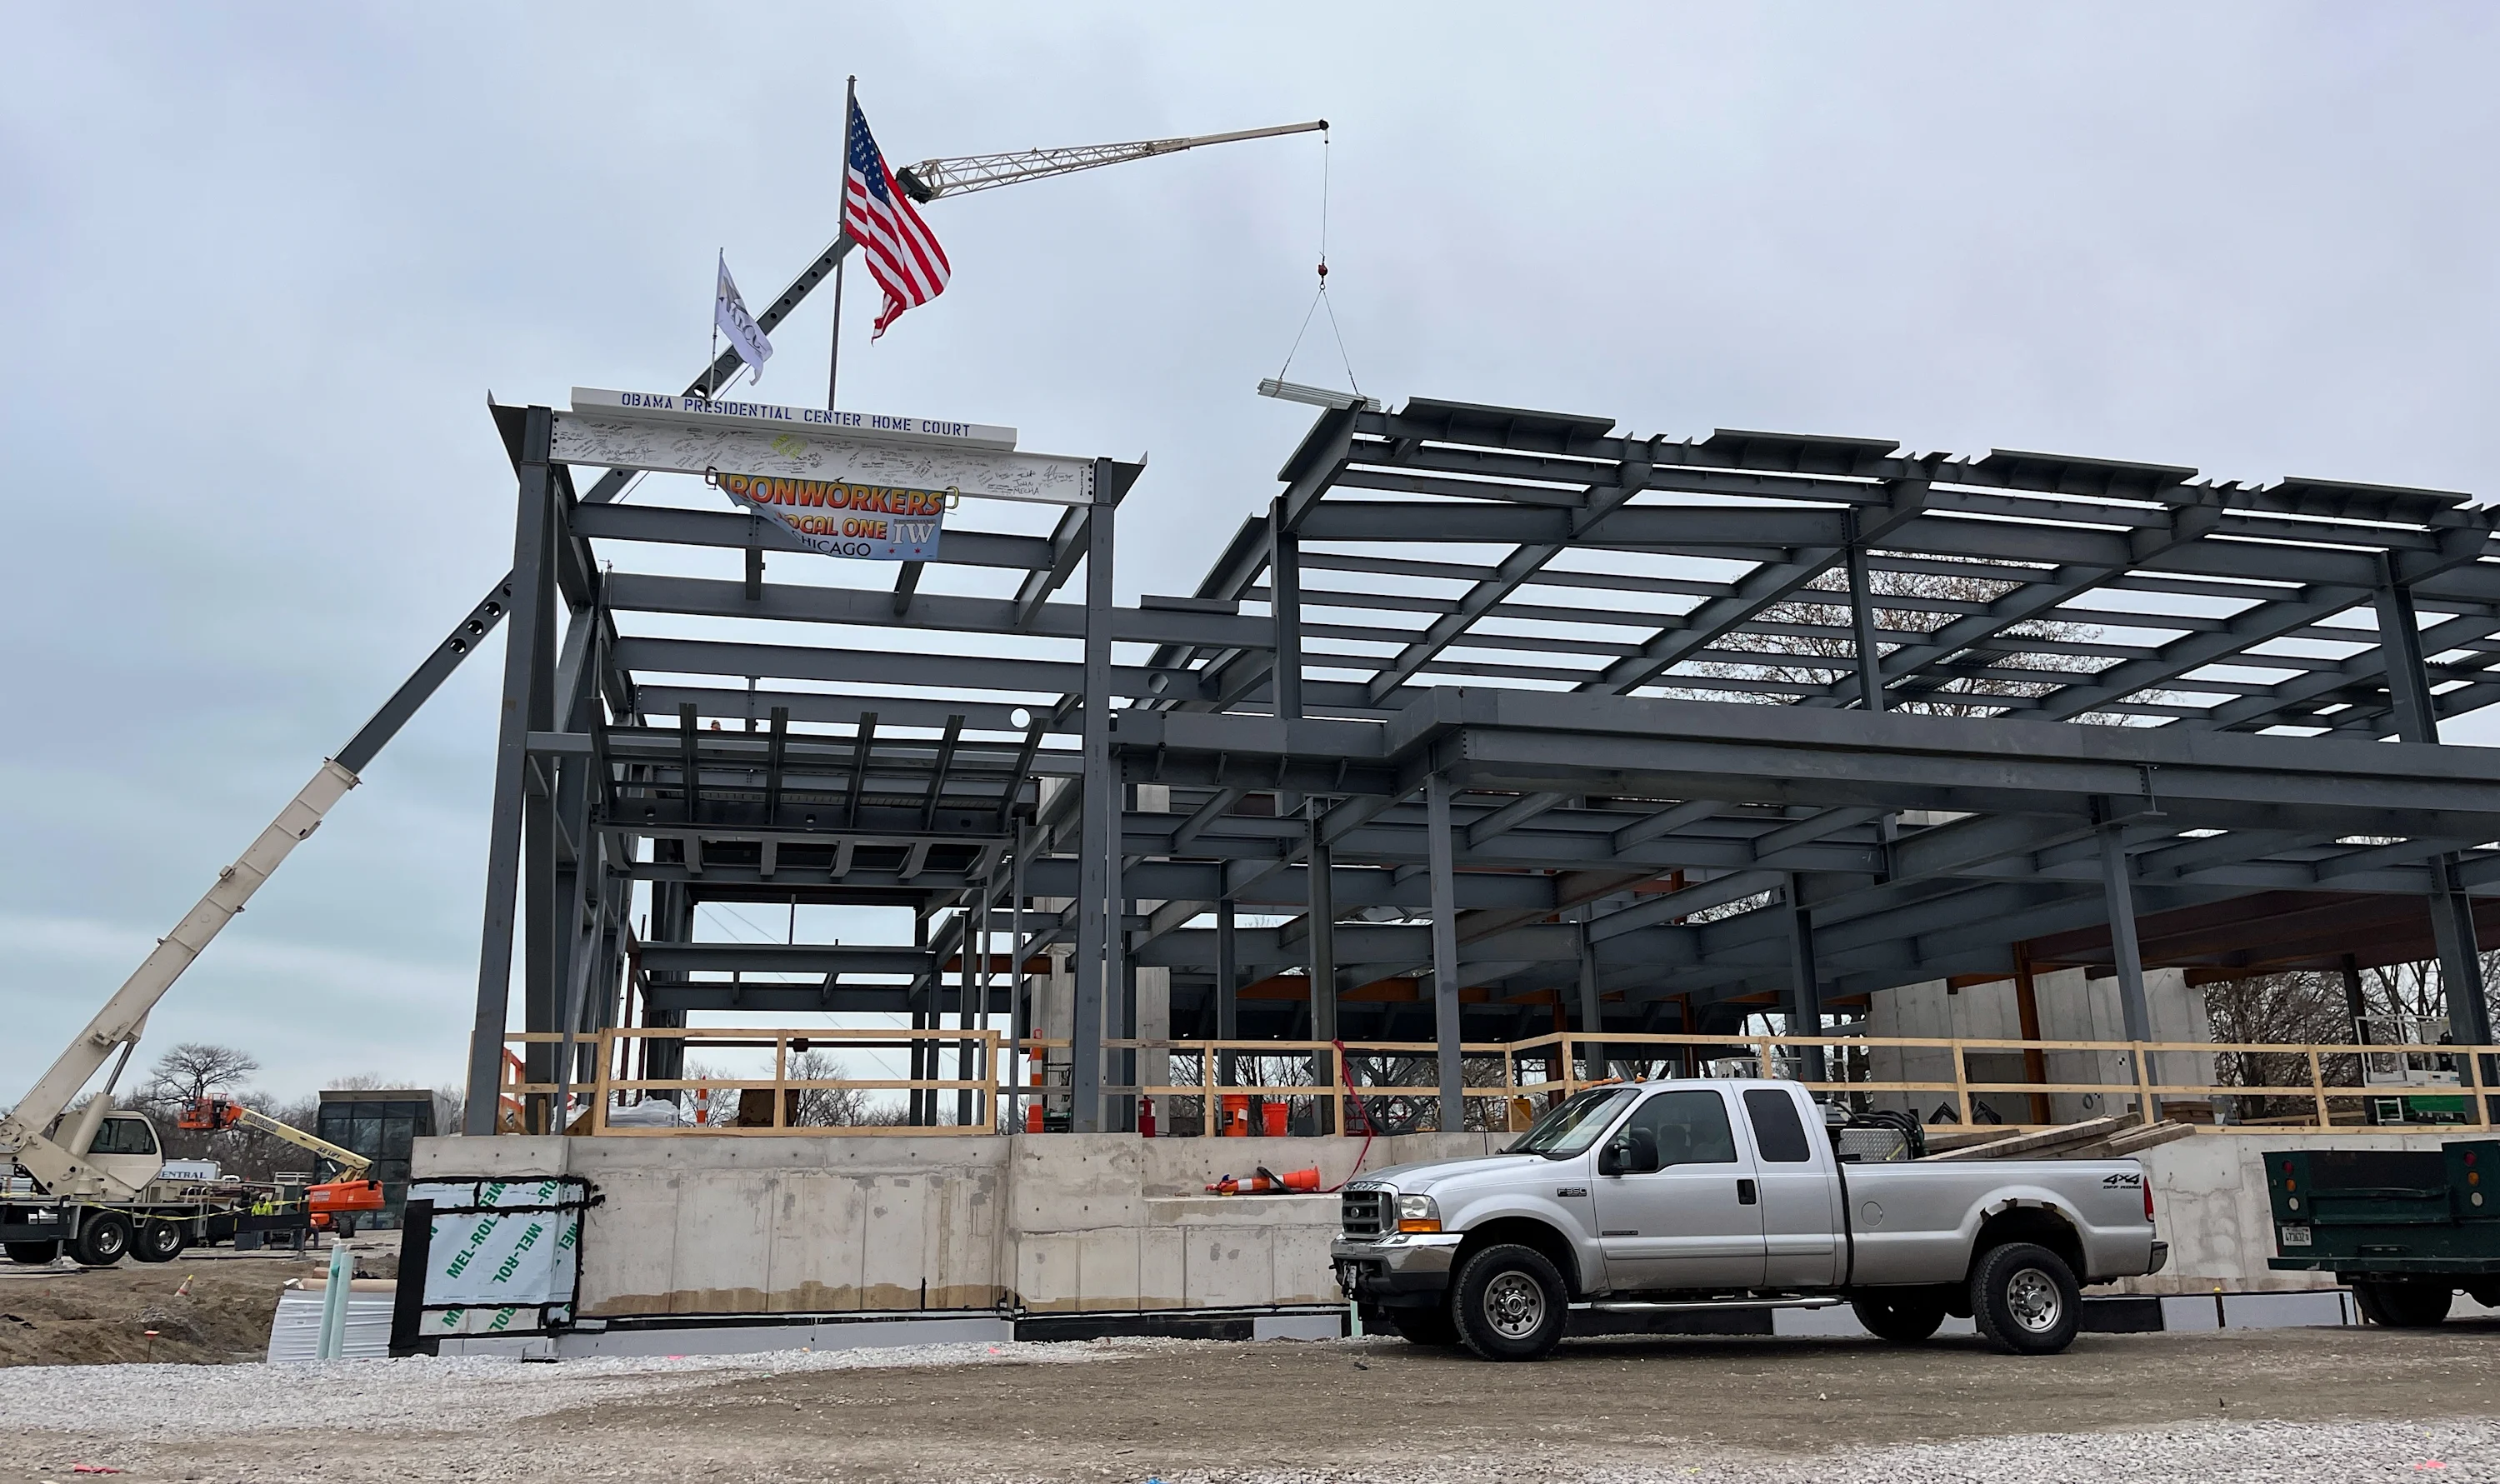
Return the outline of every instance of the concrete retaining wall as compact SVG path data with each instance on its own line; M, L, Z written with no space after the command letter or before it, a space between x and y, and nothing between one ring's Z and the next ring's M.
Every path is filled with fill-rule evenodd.
M419 1139L413 1162L417 1178L583 1176L603 1197L584 1224L579 1313L587 1318L684 1315L835 1314L1017 1309L1044 1313L1261 1307L1338 1303L1326 1252L1337 1221L1333 1195L1213 1198L1202 1189L1222 1174L1318 1168L1327 1186L1350 1177L1363 1141L1349 1138L1142 1139L1130 1135L999 1138L502 1138ZM1365 1168L1485 1153L1509 1135L1405 1136L1375 1140Z

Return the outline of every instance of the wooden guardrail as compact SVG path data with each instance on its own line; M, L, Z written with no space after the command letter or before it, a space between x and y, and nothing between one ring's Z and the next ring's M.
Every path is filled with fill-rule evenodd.
M1464 1043L1470 1077L1463 1098L1495 1106L1467 1121L1476 1128L1512 1128L1552 1102L1631 1073L1773 1075L1853 1103L1893 1093L1917 1103L1935 1097L1949 1126L1970 1128L1983 1117L1982 1097L2024 1097L2035 1110L2050 1094L2087 1094L2129 1103L2150 1122L2167 1101L2228 1107L2221 1100L2297 1105L2298 1114L2219 1119L2199 1132L2342 1133L2365 1123L2367 1099L2449 1100L2460 1128L2489 1129L2489 1075L2500 1046L1841 1037L1555 1033L1515 1041ZM506 1057L505 1106L525 1109L522 1124L543 1131L557 1098L585 1100L572 1131L615 1136L969 1135L1025 1127L1024 1109L1067 1094L1066 1083L1041 1080L1041 1068L1065 1065L1069 1041L1037 1037L1015 1042L991 1031L702 1028L615 1028L586 1036L514 1032L510 1045L555 1044L551 1060L587 1059L596 1072L576 1081L525 1081L521 1057ZM1330 1128L1359 1135L1387 1099L1430 1105L1437 1122L1438 1084L1369 1081L1383 1067L1405 1063L1433 1077L1437 1047L1431 1041L1361 1041L1107 1039L1105 1096L1150 1098L1179 1106L1205 1135L1223 1132L1225 1098L1328 1106ZM826 1123L808 1116L808 1093L955 1093L972 1117L917 1126L884 1121ZM806 1051L891 1053L918 1046L968 1064L959 1077L797 1076L792 1060ZM661 1040L721 1050L772 1050L771 1075L634 1075L639 1047ZM2122 1073L2089 1080L1986 1080L1972 1075L1973 1053L2082 1054ZM2234 1066L2290 1065L2304 1073L2295 1080L2268 1083L2164 1080L2157 1058L2235 1058ZM2445 1068L2454 1083L2368 1082L2362 1074L2362 1058ZM1951 1077L1875 1077L1875 1066L1890 1056L1945 1055ZM1165 1076L1129 1081L1109 1075L1129 1052L1167 1058ZM674 1121L654 1123L621 1112L665 1091L679 1094ZM1305 1080L1257 1081L1268 1064L1294 1065ZM2053 1125L2002 1119L2007 1134ZM1819 1050L1825 1075L1803 1075ZM929 1099L937 1114L957 1111Z

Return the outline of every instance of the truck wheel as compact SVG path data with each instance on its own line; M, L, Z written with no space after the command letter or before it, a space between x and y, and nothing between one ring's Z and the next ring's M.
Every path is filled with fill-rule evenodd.
M1934 1336L1945 1316L1945 1301L1910 1296L1869 1296L1853 1299L1851 1305L1859 1323L1874 1336L1895 1343L1918 1343Z
M44 1240L9 1241L0 1248L13 1263L30 1266L40 1266L49 1264L59 1256L61 1244L57 1241Z
M2079 1328L2081 1295L2079 1286L2067 1263L2047 1248L2032 1243L2007 1243L1983 1253L1972 1275L1970 1298L1978 1333L2006 1353L2034 1355L2058 1353L2070 1345Z
M82 1265L89 1267L107 1267L117 1263L129 1250L132 1244L132 1226L128 1218L119 1212L107 1210L96 1213L76 1236L71 1246L72 1256Z
M1388 1311L1389 1322L1408 1342L1430 1347L1448 1348L1461 1344L1456 1325L1448 1308L1440 1303L1428 1308L1396 1308Z
M187 1234L179 1222L159 1219L140 1222L131 1243L131 1255L142 1263L164 1263L176 1259L188 1245Z
M2422 1328L2436 1326L2445 1320L2452 1303L2453 1292L2445 1286L2416 1280L2355 1277L2352 1283L2356 1304L2366 1322L2389 1328Z
M1453 1285L1452 1311L1457 1337L1472 1352L1487 1360L1523 1361L1542 1359L1562 1340L1567 1317L1567 1292L1553 1263L1532 1248L1513 1243L1486 1247L1464 1260Z

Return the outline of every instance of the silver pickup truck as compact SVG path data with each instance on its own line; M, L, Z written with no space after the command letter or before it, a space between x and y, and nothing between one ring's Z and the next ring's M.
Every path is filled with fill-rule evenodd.
M1587 1090L1553 1108L1500 1155L1395 1167L1348 1183L1342 1195L1342 1233L1331 1249L1339 1284L1367 1317L1421 1344L1463 1345L1487 1360L1540 1359L1564 1336L1569 1309L1646 1310L1849 1303L1870 1333L1897 1343L1926 1339L1949 1314L1973 1318L1982 1336L2011 1354L2055 1354L2077 1334L2082 1285L2157 1271L2165 1260L2142 1169L2134 1159L1946 1162L1860 1161L1838 1156L1821 1108L1792 1081L1707 1079L1611 1085Z

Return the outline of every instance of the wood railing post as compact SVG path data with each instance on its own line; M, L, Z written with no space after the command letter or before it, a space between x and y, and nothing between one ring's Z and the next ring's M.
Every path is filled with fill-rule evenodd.
M2321 1060L2319 1049L2314 1045L2307 1048L2306 1057L2309 1069L2317 1124L2322 1128L2332 1128L2332 1120L2323 1083Z
M2139 1100L2138 1111L2140 1122L2147 1127L2158 1120L2157 1108L2152 1089L2150 1054L2146 1049L2148 1042L2134 1041L2129 1043Z
M1966 1128L1976 1126L1975 1113L1968 1082L1965 1049L1960 1039L1955 1039L1948 1043L1954 1072L1955 1093L1957 1113L1960 1123Z

